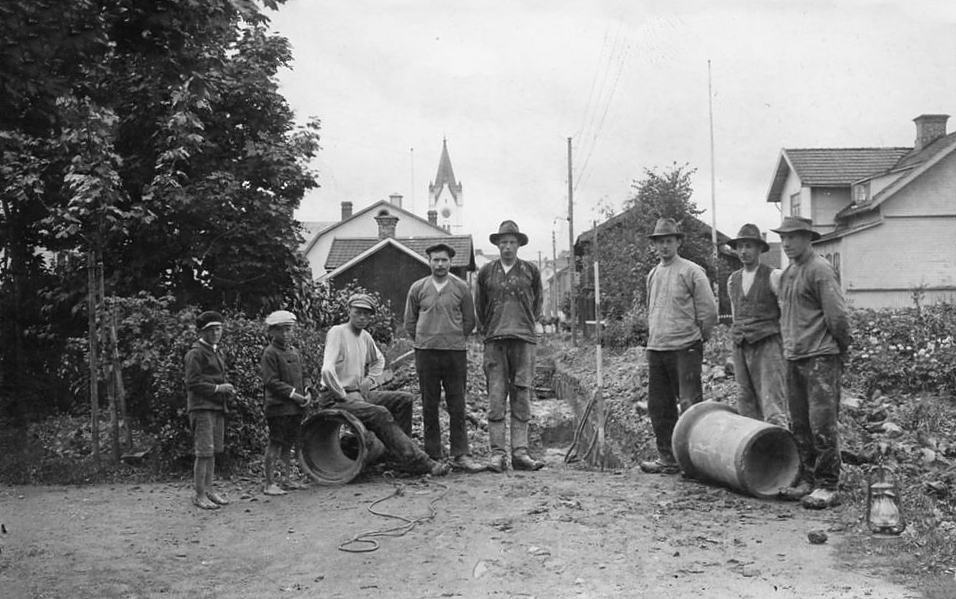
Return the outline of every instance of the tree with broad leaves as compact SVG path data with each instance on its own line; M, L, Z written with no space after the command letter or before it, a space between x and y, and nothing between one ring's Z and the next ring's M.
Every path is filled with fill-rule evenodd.
M594 229L580 234L575 249L582 275L582 294L593 293L593 263L596 257L600 264L602 311L609 320L644 314L646 301L646 277L659 260L647 235L652 233L658 218L672 218L679 223L684 234L680 255L703 266L711 280L715 279L713 260L713 247L710 241L710 228L697 218L702 212L692 199L693 191L691 179L696 170L676 163L662 172L645 168L643 179L632 182L633 195L626 200L623 211L596 226L598 253L594 253Z
M107 295L123 296L145 291L158 296L172 295L179 303L241 310L253 316L278 306L309 270L297 251L301 238L293 214L305 192L318 184L307 164L319 149L318 120L297 127L292 111L278 91L276 73L293 59L287 40L267 32L267 18L259 5L275 10L282 2L242 0L121 0L105 3L94 0L11 0L0 4L0 113L0 313L0 407L16 412L45 405L38 389L35 403L21 393L34 381L49 380L58 341L85 328L86 252L94 245L102 251Z

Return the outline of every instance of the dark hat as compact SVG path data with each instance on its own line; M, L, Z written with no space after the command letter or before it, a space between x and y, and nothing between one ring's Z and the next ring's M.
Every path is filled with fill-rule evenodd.
M736 238L728 241L727 245L731 248L736 250L738 241L754 241L762 246L761 254L770 250L770 246L764 239L757 225L751 223L747 223L741 227Z
M801 231L805 231L811 234L811 240L816 242L822 235L812 228L812 222L810 219L793 216L788 216L783 219L782 224L776 229L770 229L779 234Z
M449 259L454 258L456 253L454 249L450 245L440 242L432 245L426 248L425 253L430 257L433 252L445 251L448 255Z
M513 235L518 239L519 246L525 246L528 242L528 238L525 234L521 233L517 224L511 220L506 220L501 223L499 227L499 231L490 235L489 238L492 244L497 245L501 236L507 235Z
M197 316L196 323L197 330L203 330L211 326L222 325L224 320L220 313L213 311L206 311Z
M657 220L653 233L647 236L649 239L653 239L661 237L672 236L682 239L684 235L680 230L676 221L671 218L661 218Z
M347 304L349 308L355 307L367 309L375 313L376 309L376 301L370 295L358 293L360 294L353 294L349 299Z

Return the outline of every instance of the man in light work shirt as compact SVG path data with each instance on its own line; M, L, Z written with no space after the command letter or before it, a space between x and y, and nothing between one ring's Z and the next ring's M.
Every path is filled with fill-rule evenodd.
M769 250L769 244L764 240L758 227L753 224L746 224L739 230L738 237L727 242L736 252L744 268L732 273L728 280L728 290L733 316L731 334L734 344L733 358L735 375L738 385L737 408L741 415L789 429L789 416L785 391L785 369L780 331L778 293L781 271L760 263L760 255Z
M784 356L787 361L787 395L793 432L802 462L802 476L797 486L780 490L782 498L794 500L801 499L805 508L824 509L841 503L838 488L841 466L838 420L841 395L841 382L843 358L851 343L851 333L845 301L834 268L814 251L812 242L821 237L813 228L810 220L797 217L785 217L779 229L772 230L779 234L784 252L790 260L790 264L783 272L780 285L781 323Z
M677 474L680 470L672 450L672 434L680 413L703 399L701 375L703 347L717 322L717 306L711 286L702 267L677 255L684 236L673 218L660 218L650 236L660 261L647 276L648 318L649 336L646 348L649 374L648 409L656 439L658 458L640 463L642 470L651 473Z
M484 363L489 399L488 422L492 455L488 468L499 473L506 469L506 399L510 398L511 422L511 466L518 470L538 470L545 464L528 454L528 439L535 354L537 337L544 332L540 322L542 303L540 273L534 264L517 258L518 248L529 243L514 221L507 220L501 223L498 233L489 235L489 239L500 250L500 258L483 266L477 276L476 311L485 344Z
M476 326L474 303L468 284L449 272L456 250L447 244L438 243L426 249L432 274L413 283L407 295L404 317L404 329L414 342L416 366L422 398L424 441L425 452L434 460L440 460L443 456L439 410L442 390L444 386L446 409L449 415L449 436L452 467L469 472L480 472L486 467L470 458L466 418L467 338Z
M408 471L439 476L446 475L449 469L447 464L433 460L411 440L413 398L410 393L398 391L379 391L374 389L381 384L385 365L385 358L366 329L377 306L375 300L367 294L355 294L348 299L349 321L330 328L326 338L321 375L325 391L321 399L321 407L339 409L351 413L376 435L393 455L402 461Z

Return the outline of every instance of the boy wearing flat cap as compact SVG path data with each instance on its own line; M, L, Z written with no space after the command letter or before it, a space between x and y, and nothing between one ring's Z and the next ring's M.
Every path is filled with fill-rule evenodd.
M841 501L838 490L841 467L838 419L841 395L842 362L851 342L851 335L846 305L834 268L815 252L811 243L822 236L812 228L809 218L785 217L781 226L773 231L780 235L783 251L791 262L783 272L780 284L781 322L784 356L787 361L787 396L793 432L802 461L802 475L798 485L780 490L784 499L800 499L805 508L824 509L838 505Z
M442 476L449 472L448 465L430 458L411 438L413 396L407 392L374 390L383 380L385 358L366 329L377 307L374 299L366 294L355 294L348 299L349 322L331 327L327 335L321 375L325 390L321 407L339 409L351 413L379 438L391 454L403 462L410 472Z
M302 416L311 399L304 385L302 361L299 353L293 345L296 316L290 312L282 310L269 314L265 321L270 342L263 352L260 363L260 369L264 387L265 409L269 438L264 458L265 482L264 495L284 495L286 491L303 489L308 486L292 478L292 448L299 443ZM285 468L281 487L275 480L276 460L281 460Z
M741 415L789 429L789 414L786 400L784 359L780 332L779 283L781 272L760 262L760 255L768 251L770 247L755 224L745 224L739 231L737 238L728 241L728 246L736 251L743 268L732 273L727 281L733 319L731 334L734 344L733 356L735 375L738 385L737 408Z
M446 409L449 415L449 436L452 467L468 472L478 472L486 468L469 457L466 411L467 351L466 342L476 323L474 304L469 285L448 271L456 250L447 244L437 243L426 249L432 274L413 283L407 295L404 317L405 330L414 343L416 367L421 392L425 451L432 459L440 460L443 456L439 410L442 392L444 386Z
M212 489L215 467L215 454L223 452L225 420L225 415L228 410L228 403L236 394L235 388L226 379L226 367L218 347L223 335L223 316L217 312L205 311L195 320L199 338L184 357L185 384L187 391L187 407L190 425L194 440L194 490L193 504L201 509L214 510L230 502L224 497Z

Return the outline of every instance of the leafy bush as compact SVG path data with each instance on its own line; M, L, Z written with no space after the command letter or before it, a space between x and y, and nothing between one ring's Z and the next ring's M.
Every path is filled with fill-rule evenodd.
M606 323L602 340L607 347L617 349L625 349L629 347L641 346L646 344L649 330L645 310L639 307L633 307L620 319L610 320Z
M199 309L174 310L174 298L155 298L144 294L133 298L111 298L110 305L116 312L117 335L127 401L127 413L134 425L156 440L155 452L162 466L185 465L191 460L192 440L188 425L183 366L183 358L197 338L193 325ZM239 314L224 313L226 320L221 348L228 370L228 379L237 389L236 403L227 420L225 458L227 464L243 464L261 455L266 439L262 386L259 374L259 360L268 340L262 319L251 319ZM317 381L321 368L325 334L327 327L347 320L346 301L352 293L363 290L352 287L338 292L318 285L309 288L309 311L301 316L295 343L302 356L306 375ZM89 390L88 346L85 339L73 339L59 367L59 375L70 382L75 398L85 397ZM373 337L383 344L392 338L390 310L382 309L373 320ZM106 367L100 373L101 382L106 380ZM89 410L85 405L78 403L80 413ZM100 403L104 411L107 403L104 397Z
M933 306L891 310L857 310L852 312L851 317L854 340L846 367L850 381L867 393L877 390L894 389L901 392L924 391L946 391L956 394L956 307L952 304L939 304Z

